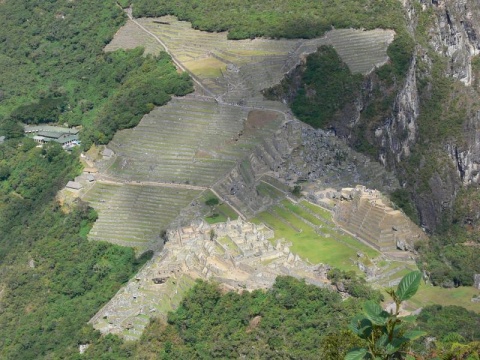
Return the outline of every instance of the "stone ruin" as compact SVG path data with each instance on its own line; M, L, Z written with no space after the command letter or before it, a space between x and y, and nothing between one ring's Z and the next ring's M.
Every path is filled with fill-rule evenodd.
M372 188L376 188L384 192L389 192L400 187L397 179L379 163L371 160L366 156L349 148L345 142L335 136L333 132L315 129L295 119L292 114L287 113L285 124L272 136L264 139L253 150L251 154L240 163L221 181L214 185L214 189L222 198L227 199L247 217L264 210L275 203L275 199L269 199L258 192L257 187L261 178L267 175L291 188L300 182L307 192L327 188L339 189L364 184Z
M111 333L117 334L128 340L137 340L151 317L166 318L168 311L174 310L179 304L183 293L194 284L195 279L213 280L220 283L224 289L238 291L260 289L266 289L272 286L278 275L286 275L304 279L308 283L323 287L329 284L326 275L328 267L321 265L314 265L304 261L290 251L288 243L278 239L274 244L270 241L274 236L273 231L264 225L250 223L239 219L211 225L203 221L197 221L186 227L168 230L166 243L162 251L154 256L127 285L122 288L89 322L104 334Z
M415 242L426 239L426 236L421 229L417 226L402 212L391 207L386 199L382 197L380 191L368 189L364 186L359 185L354 188L345 188L340 191L327 190L317 194L317 202L328 204L333 210L333 218L336 223L357 237L361 238L380 251L384 252L397 250L413 251Z
M474 285L473 285L476 289L480 290L480 274L474 274Z

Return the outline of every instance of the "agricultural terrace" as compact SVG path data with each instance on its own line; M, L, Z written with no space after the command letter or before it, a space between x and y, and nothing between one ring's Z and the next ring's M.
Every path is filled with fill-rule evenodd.
M196 94L171 100L166 106L155 109L143 118L136 128L118 131L109 145L116 155L112 164L101 172L119 183L135 183L123 186L97 183L86 197L99 212L99 218L90 234L91 239L105 240L142 249L155 247L161 231L198 195L198 191L157 186L143 186L145 182L178 184L211 187L226 175L263 139L270 137L288 117L287 107L279 102L265 100L259 91L279 83L287 72L294 68L306 54L314 52L320 45L332 44L354 72L366 73L387 60L386 50L393 37L393 31L379 30L368 31L350 30L332 30L322 38L307 40L274 40L260 39L235 41L227 40L227 33L209 33L192 29L189 23L180 21L170 15L162 18L129 20L104 51L144 46L147 53L160 53L162 41L171 55L201 83ZM230 209L219 207L217 213L221 219L231 213ZM202 85L209 91L202 96ZM259 192L269 190L260 185Z
M106 241L125 246L133 247L140 252L149 249L157 249L162 245L161 235L171 221L177 217L181 209L189 204L192 199L199 195L200 191L152 186L128 185L116 185L97 183L86 195L84 199L89 202L100 213L98 218L89 234L89 240L95 240Z
M108 170L108 175L131 181L152 181L209 186L232 169L238 161L264 137L272 134L284 120L284 116L279 114L265 122L258 122L252 126L248 120L248 110L237 106L221 105L209 100L203 101L191 97L173 99L165 106L155 109L143 118L136 128L118 132L109 146L117 155L117 159Z
M103 50L107 52L112 52L121 49L133 49L140 46L145 49L145 54L159 55L160 51L164 50L160 43L150 36L145 36L145 32L136 24L132 20L128 20L125 25L118 30L113 39Z
M142 18L134 20L164 43L174 58L178 61L210 91L227 102L245 101L259 96L259 91L277 84L283 79L284 75L298 65L305 54L313 53L320 45L332 45L352 72L365 74L388 61L386 51L388 46L394 39L394 31L377 29L369 31L351 29L331 30L323 37L314 39L274 40L259 38L248 40L227 40L227 32L211 33L192 29L190 22L178 21L174 16L165 16L160 18ZM149 46L149 40L138 36L138 29L134 29L130 31L119 31L112 42L111 48L132 48L136 46ZM154 38L145 31L143 36ZM126 26L131 27L130 22Z

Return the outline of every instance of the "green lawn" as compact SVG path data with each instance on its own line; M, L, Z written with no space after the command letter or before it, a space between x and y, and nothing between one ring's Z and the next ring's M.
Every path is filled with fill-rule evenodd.
M444 306L449 305L456 305L464 307L475 312L480 313L480 303L475 303L471 302L471 298L475 295L479 295L480 291L472 287L463 287L448 289L427 285L422 283L417 293L413 298L408 301L407 306L408 309L414 309L419 307L423 307L434 304L439 304Z
M302 207L287 200L280 202L284 208L277 206L259 214L251 221L257 223L263 222L275 231L275 237L272 241L283 238L292 244L291 251L314 263L325 263L343 270L353 270L363 275L357 267L353 264L352 259L357 259L356 252L361 251L371 259L378 256L379 252L351 237L334 229L332 225L328 225L309 213ZM407 302L407 310L412 310L432 304L451 305L458 305L480 313L480 304L470 302L472 296L480 294L480 291L470 287L464 287L453 289L446 289L422 284L417 294ZM382 285L392 280L398 279L417 267L413 264L405 264L401 262L392 261L384 271L387 272L398 267L398 271L386 279L381 280ZM301 205L309 209L327 221L331 221L331 212L306 201L302 201ZM301 216L315 225L321 226L321 232L332 235L328 237L315 233L314 229L293 214ZM334 239L335 237L347 243L350 247ZM403 265L407 265L408 268L402 269ZM385 261L382 265L388 265Z
M256 188L259 193L264 196L267 196L275 200L277 199L281 199L285 197L285 194L274 187L264 182L260 182L257 186Z
M209 224L214 224L218 223L225 222L227 221L227 217L222 214L216 212L214 213L209 215L205 217L205 221Z
M237 245L230 239L227 237L221 237L223 238L218 238L217 241L226 247L229 251L232 256L235 256L241 254L241 252Z
M316 214L322 217L327 220L331 220L331 214L328 210L324 209L317 205L316 205L304 200L305 201L301 201L301 205L306 206L304 207L308 208Z
M212 199L214 198L219 200L212 192L208 190L198 199L198 202L204 205L206 214L205 217L205 221L210 224L213 224L222 222L226 222L229 217L231 221L232 220L236 220L238 218L238 214L226 203L221 203L212 207L208 207L205 203L208 199Z
M288 200L285 200L281 202L281 204L294 213L302 217L313 224L318 226L321 225L325 224L324 221L323 221L312 215L300 207Z
M320 220L309 214L299 206L287 201L281 202L287 209L282 208L278 206L274 207L267 212L260 213L254 220L254 222L263 222L275 231L275 240L283 238L292 243L291 250L305 259L307 259L313 263L325 263L343 270L353 270L360 274L360 270L353 263L352 259L356 259L357 255L357 251L361 251L368 256L375 257L380 253L350 237L334 230L323 224ZM316 225L324 225L321 230L332 236L323 236L315 232L315 229L308 225L292 213L294 213L301 216ZM332 216L328 211L318 208L327 219ZM346 242L349 246L336 240L334 236Z

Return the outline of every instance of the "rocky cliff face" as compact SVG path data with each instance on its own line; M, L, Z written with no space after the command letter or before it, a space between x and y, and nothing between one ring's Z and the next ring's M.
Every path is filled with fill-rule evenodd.
M414 188L414 198L422 225L431 230L435 229L442 221L451 217L452 209L459 186L480 182L480 111L475 101L478 97L478 80L472 63L480 51L480 3L476 0L422 0L420 4L410 0L403 0L411 33L417 40L416 52L403 87L398 91L393 105L394 111L375 131L377 145L380 149L379 160L386 166L396 168L404 160L409 157L419 137L418 124L423 102L428 98L431 85L428 79L435 59L431 52L447 63L442 74L454 80L460 90L454 92L455 100L461 102L465 112L463 136L448 138L444 144L432 144L439 157L445 156L445 160L452 162L440 164L430 175L428 181L431 191L425 193ZM426 29L418 27L419 17L428 15L430 20ZM427 80L424 86L422 100L417 79ZM411 183L413 179L405 179ZM426 43L419 40L426 39Z
M472 61L480 52L480 3L475 0L459 0L455 1L432 1L432 6L436 14L436 25L430 29L431 44L439 54L447 58L450 64L446 70L449 76L463 83L466 88L465 96L473 99L478 98L478 76L472 66ZM465 128L463 141L451 142L445 148L456 167L458 177L464 185L479 183L480 157L480 111L477 105L473 104L469 109L465 124Z
M462 185L480 183L480 90L480 2L476 0L401 0L405 10L408 30L416 43L414 54L405 77L391 82L382 77L381 72L373 72L366 77L354 100L337 112L329 124L337 136L345 140L350 146L374 156L388 169L395 171L402 184L413 196L421 224L428 229L433 230L452 217L456 194ZM302 85L302 73L307 65L305 61L288 75L288 86L284 85L276 95L286 102L291 103ZM428 119L427 113L431 111L432 101L440 105L440 111ZM437 97L440 92L444 98ZM455 116L458 120L452 121Z
M424 224L430 228L435 228L444 217L451 218L451 212L459 185L465 185L476 183L480 180L478 172L480 167L480 116L478 106L474 103L478 96L475 71L472 67L472 61L480 52L480 3L475 0L455 0L437 1L422 1L422 12L433 12L433 23L428 28L428 43L438 55L446 60L445 75L455 80L460 90L454 93L464 108L465 112L463 136L448 139L446 144L438 144L451 161L451 165L435 173L429 181L433 196L419 196L417 203ZM435 59L426 59L422 60L427 64ZM418 33L416 37L424 35Z
M375 131L375 136L381 147L379 155L379 160L385 165L390 165L393 167L403 159L410 155L412 146L415 144L418 135L417 124L420 108L419 97L416 78L416 61L414 57L411 64L403 87L397 95L393 105L394 110L391 116L387 117L386 121L379 127Z
M434 26L429 29L430 43L434 48L438 54L448 58L449 62L449 66L446 70L448 75L468 86L472 85L473 80L472 67L472 57L480 53L480 3L475 0L438 0L426 1L422 1L423 11L428 11L430 7L436 14Z

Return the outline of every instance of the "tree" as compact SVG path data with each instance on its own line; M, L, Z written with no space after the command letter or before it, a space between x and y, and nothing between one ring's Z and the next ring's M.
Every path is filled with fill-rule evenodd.
M413 316L399 317L400 307L402 302L409 299L417 292L421 279L421 273L417 270L406 275L400 282L396 291L392 289L386 291L392 298L396 307L395 312L389 313L383 310L379 303L371 300L364 303L363 308L363 314L357 315L352 321L349 328L359 337L367 341L367 347L357 348L352 350L346 355L345 360L352 360L371 359L380 360L399 359L403 358L410 359L415 359L405 350L410 342L422 336L427 335L424 331L408 329L408 324L412 324L417 317Z
M219 204L219 200L215 197L211 198L210 198L207 200L205 202L206 205L212 207L212 208Z
M4 122L0 124L0 135L4 135L7 139L14 138L19 138L23 136L24 136L24 130L21 124L20 124L16 121L10 118L9 118L2 121Z

